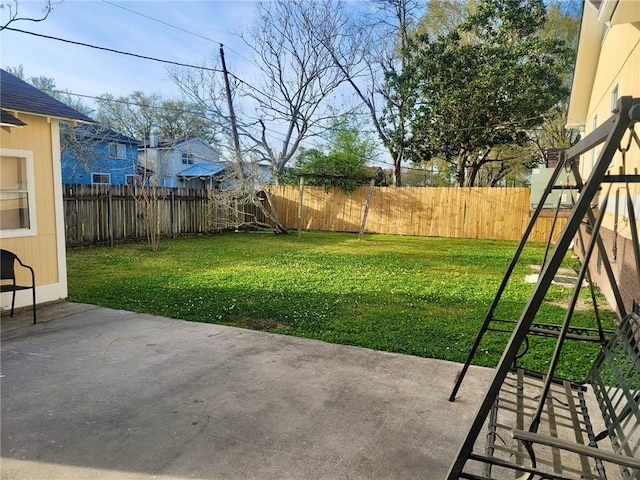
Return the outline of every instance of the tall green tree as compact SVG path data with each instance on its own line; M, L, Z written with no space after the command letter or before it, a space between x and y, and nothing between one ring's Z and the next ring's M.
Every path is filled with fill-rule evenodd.
M428 34L434 39L445 35L458 28L474 11L476 7L476 0L459 0L455 1L447 0L429 0L427 4L425 13L418 21L414 32L419 35L424 34Z
M461 186L474 186L481 167L498 159L491 154L494 148L526 144L529 140L527 133L544 122L543 115L569 94L562 71L570 58L570 50L562 38L543 36L547 18L543 0L483 0L463 24L436 39L426 34L418 35L410 44L411 60L401 75L387 77L388 89L413 92L411 158L417 162L440 158L451 164L455 171L455 184Z
M369 0L362 9L337 9L332 6L332 13L339 19L328 28L323 23L310 25L310 31L328 54L344 80L351 88L357 100L368 114L371 126L387 151L392 163L392 184L399 187L402 182L402 165L406 158L405 152L408 141L408 110L412 105L411 99L404 98L405 90L386 89L385 80L386 75L399 75L404 69L409 41L418 20L424 12L425 0Z
M367 177L371 175L370 171L367 167L367 163L377 158L376 143L369 134L362 132L360 124L353 117L341 117L333 120L332 125L327 134L327 147L307 150L301 153L297 162L300 173L309 175L305 181L308 185L323 186L327 191L333 188L339 188L348 193L353 191L360 185L368 182Z

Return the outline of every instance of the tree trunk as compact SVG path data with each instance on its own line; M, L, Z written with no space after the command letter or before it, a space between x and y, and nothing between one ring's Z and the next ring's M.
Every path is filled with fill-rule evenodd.
M475 185L476 179L479 171L480 165L475 161L470 165L469 170L467 177L465 181L465 186L469 187L473 187Z
M397 152L393 156L393 186L397 187L401 187L401 168L402 154Z
M455 182L455 186L462 187L465 185L465 179L466 175L465 174L467 160L466 162L466 154L461 154L458 158L456 162Z

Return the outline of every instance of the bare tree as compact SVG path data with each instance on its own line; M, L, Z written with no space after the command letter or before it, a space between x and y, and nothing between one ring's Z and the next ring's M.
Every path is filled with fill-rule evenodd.
M230 132L230 126L228 116L223 108L225 95L221 75L222 71L219 67L218 60L206 60L196 69L185 68L181 67L169 68L168 72L174 82L179 88L187 103L192 106L195 111L199 112L200 118L207 122L216 138L229 138ZM236 91L237 83L232 76L232 91Z
M260 70L259 80L245 81L231 71L229 89L237 111L237 126L240 136L242 153L239 157L239 176L233 183L238 186L229 198L244 198L255 205L256 188L248 179L242 179L245 166L250 168L250 162L241 161L245 157L268 161L276 179L298 150L304 139L322 133L330 124L329 120L337 115L329 100L344 78L313 28L319 25L332 29L337 17L334 13L341 3L330 0L277 0L257 4L255 23L239 35L252 51L253 62ZM231 118L224 106L225 90L221 69L218 62L209 63L196 70L175 69L170 72L175 82L190 101L202 107L211 118L216 118L226 137L231 140ZM281 225L272 206L262 208L265 215L276 227L276 231L287 231Z
M45 20L53 10L53 7L60 2L55 2L52 0L43 0L44 5L41 14L37 16L20 16L20 5L18 0L12 0L14 1L0 3L0 13L2 14L0 18L0 31L1 31L8 27L12 23L21 21L40 22Z
M419 0L374 0L369 3L374 10L366 15L343 10L341 16L335 23L333 32L322 25L314 25L314 34L327 50L334 64L340 71L368 112L373 126L379 138L387 149L392 159L394 185L401 186L401 166L406 154L406 148L410 135L406 112L411 106L410 99L384 88L385 80L389 75L400 75L407 60L403 55L408 40L424 7Z
M241 37L253 53L254 61L260 68L260 79L257 85L244 84L242 88L255 108L251 119L245 112L244 123L240 125L240 131L271 164L275 174L280 173L296 152L304 139L317 134L326 128L328 120L336 115L327 101L344 79L344 75L337 67L315 30L320 26L327 30L335 29L336 19L335 11L340 8L342 3L330 0L277 0L257 4L256 21L250 29L241 33Z

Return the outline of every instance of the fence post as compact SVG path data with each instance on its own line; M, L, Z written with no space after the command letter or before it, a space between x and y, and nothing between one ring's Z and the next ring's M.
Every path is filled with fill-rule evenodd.
M111 188L109 188L108 195L107 209L108 221L108 226L109 242L110 246L114 246L114 237L113 214L112 193Z
M302 216L303 197L304 185L304 175L301 175L299 182L299 196L297 216L297 234L299 238L301 236Z
M371 178L368 192L367 196L361 224L358 237L361 241L364 233L368 215L371 201L374 187L375 183L375 178Z
M170 199L170 216L171 226L172 238L176 239L176 234L175 213L175 190L173 189L171 190Z

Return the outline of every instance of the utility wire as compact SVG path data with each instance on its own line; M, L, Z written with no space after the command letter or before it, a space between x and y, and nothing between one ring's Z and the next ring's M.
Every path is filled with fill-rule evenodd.
M157 62L169 64L184 67L198 69L218 73L222 73L222 70L203 66L198 66L167 60L157 58L109 48L61 38L43 34L36 33L10 27L6 27L5 30L8 30L21 33L62 42L86 47L109 52Z
M58 41L71 44L113 53L157 62L216 73L224 73L221 69L203 66L193 65L184 63L161 59L154 57L108 48L62 38L23 30L5 26L5 30L8 30L34 36ZM228 74L241 84L245 85L250 89L268 98L268 94L247 82L231 72Z
M4 27L7 30L62 42L86 47L132 57L168 64L218 73L224 73L223 70L209 67L192 65L124 51L114 49L47 35L23 30L11 27ZM121 6L106 0L101 0L104 2L159 22L171 27L194 35L205 39L209 41L213 40L188 31L159 20ZM457 131L464 130L470 130L486 128L493 128L506 127L516 125L522 121L535 120L538 116L519 121L509 122L505 122L491 126L472 127L457 129ZM98 97L67 92L62 91L61 93L87 98L105 101L117 102L132 105L142 106L140 104L112 99L107 100L103 97ZM234 74L228 73L236 80L261 94L266 95L266 94ZM193 112L177 109L168 109L164 107L151 107L171 111L180 111L197 115L201 115L201 112ZM265 130L269 131L284 140L285 136L281 133L275 130L265 127ZM393 166L393 163L383 162L376 162L385 165ZM378 134L374 131L368 132Z
M195 111L177 108L169 108L162 106L143 104L115 98L106 98L102 96L95 96L60 90L43 90L44 92L57 94L68 95L110 103L115 103L130 106L149 108L155 110L159 110L171 112L190 114L204 120L208 120L206 116L203 116L203 111ZM265 127L266 131L270 132L271 136L279 139L280 140L285 140L285 135L277 130L269 127ZM315 147L306 147L310 149Z
M151 16L142 13L131 9L108 0L102 0L102 2L121 9L148 19L183 32L214 43L220 43L210 38L182 28Z
M115 3L108 0L102 0L102 2L127 11L129 12L159 23L164 25L194 36L216 44L222 44L224 43L205 36L188 30L169 23L159 19L142 13ZM254 61L235 50L225 44L225 48L233 52L240 57L246 60L256 66L259 67Z
M21 33L62 42L86 47L137 58L163 63L217 73L223 73L223 70L215 68L188 64L184 63L161 59L154 57L132 53L114 49L61 38L27 31L10 27L4 29ZM536 119L540 116L535 116L517 121L505 122L487 126L469 127L456 128L456 131L466 131L514 126L522 122ZM228 74L240 83L245 85L261 95L268 96L267 94L239 77L232 73ZM378 134L374 131L369 131L369 133Z
M43 90L44 92L69 95L112 103L116 103L131 106L150 108L156 110L160 110L181 113L191 114L206 121L208 119L202 115L202 111L194 111L176 108L169 108L167 107L143 104L112 98L106 98L99 96L95 96L60 90ZM270 132L271 136L280 140L285 140L284 134L270 127L265 127L266 131ZM390 167L394 167L393 163L382 160L374 160L371 166ZM413 171L430 172L426 169L417 167L402 166L403 169ZM300 145L307 149L314 149L318 147L317 145L312 145L304 141ZM328 146L335 146L338 144L322 139Z

